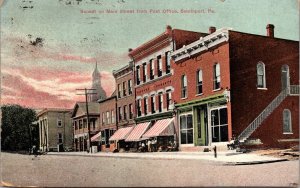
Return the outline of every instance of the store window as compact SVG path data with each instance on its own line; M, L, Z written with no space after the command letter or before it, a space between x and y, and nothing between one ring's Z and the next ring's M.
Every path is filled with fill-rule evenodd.
M198 70L196 76L197 80L196 78L196 91L198 95L203 93L202 86L203 85L202 80L202 70Z
M181 144L193 144L193 118L192 114L186 114L184 115L180 115L180 138Z
M228 118L227 114L227 110L228 109L225 107L220 108L211 110L211 126L212 138L212 142L223 142L228 141L228 122L227 118Z

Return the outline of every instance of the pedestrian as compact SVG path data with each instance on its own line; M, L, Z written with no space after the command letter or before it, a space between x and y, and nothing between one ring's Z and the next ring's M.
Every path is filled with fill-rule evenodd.
M147 143L148 147L148 152L151 152L151 140L149 139Z
M151 142L151 147L152 145L151 149L154 153L156 150L156 144L155 146L156 143L154 138Z

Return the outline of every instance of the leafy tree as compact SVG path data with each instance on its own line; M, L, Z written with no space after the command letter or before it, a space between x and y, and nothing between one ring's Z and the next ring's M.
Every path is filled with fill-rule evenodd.
M28 150L32 144L36 144L37 139L33 137L37 137L38 133L36 133L36 128L32 132L33 125L32 123L37 120L36 113L33 109L26 108L16 105L5 105L1 107L2 114L1 137L1 150L13 151Z

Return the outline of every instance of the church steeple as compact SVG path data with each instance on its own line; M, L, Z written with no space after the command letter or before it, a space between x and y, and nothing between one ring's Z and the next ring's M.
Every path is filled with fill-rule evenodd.
M105 99L106 97L105 91L104 90L101 85L101 76L99 71L98 69L97 62L96 60L95 68L92 75L92 88L95 89L93 92L98 94L91 95L91 100L89 101L94 102L95 102L100 99Z

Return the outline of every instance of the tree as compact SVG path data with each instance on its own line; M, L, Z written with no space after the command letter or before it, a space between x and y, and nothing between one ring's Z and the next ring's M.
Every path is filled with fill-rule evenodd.
M2 124L1 129L2 127L1 136L1 146L2 150L11 151L17 151L24 150L28 151L28 150L31 146L31 144L35 144L31 141L37 139L32 139L32 135L36 135L37 134L32 134L31 130L32 128L32 123L37 120L36 112L32 109L27 108L19 106L20 105L5 105L1 107L2 115Z

